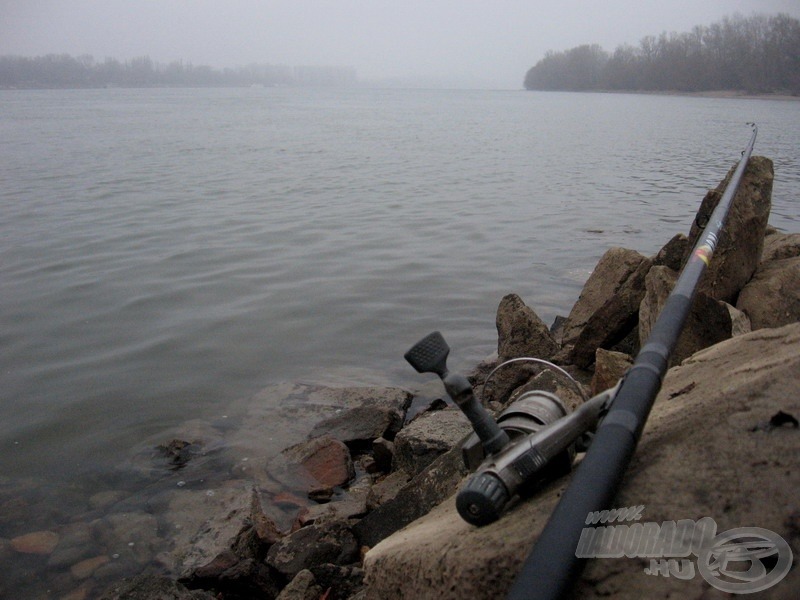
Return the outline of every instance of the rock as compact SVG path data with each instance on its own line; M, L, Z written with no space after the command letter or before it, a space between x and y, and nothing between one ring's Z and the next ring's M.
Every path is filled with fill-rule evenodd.
M183 440L174 439L165 444L161 444L157 446L157 451L166 461L169 469L176 470L183 468L194 455L198 454L201 450L200 444L197 444Z
M483 404L488 407L501 407L508 403L513 392L528 381L539 372L540 368L530 361L506 364L498 368L492 376L484 381L480 388L475 390L476 395Z
M561 315L557 315L554 320L550 327L550 332L559 347L562 345L563 341L564 329L567 319L567 317Z
M753 329L749 318L746 313L724 302L722 304L729 314L731 322L731 337L735 337L742 334L750 333Z
M319 600L324 591L321 587L317 585L313 573L306 568L298 573L286 587L281 591L275 600Z
M368 405L345 410L340 414L322 421L315 426L309 434L309 438L328 436L340 440L352 448L357 449L369 446L373 440L381 437L392 439L401 428L404 420L404 413L390 406Z
M365 477L349 486L347 490L340 491L332 496L329 502L309 507L304 515L304 524L329 522L334 521L344 521L363 517L367 512L367 500L370 486L368 477Z
M543 369L522 386L514 390L508 402L501 407L504 408L510 405L523 394L529 391L536 390L541 390L555 394L565 405L568 411L572 412L585 401L584 396L579 391L575 389L575 385L581 387L586 394L586 389L575 376L579 373L570 373L575 380L575 384L570 382L565 376L555 373L548 369Z
M99 540L108 550L112 554L117 554L124 558L130 558L142 565L150 562L165 542L159 537L159 523L154 515L141 511L130 511L132 512L112 513L94 523Z
M800 233L796 233L786 234L774 229L768 232L764 239L764 245L761 256L761 263L800 256Z
M206 564L194 570L188 580L195 582L201 580L216 580L226 571L232 568L241 560L239 556L231 550L224 550L210 561Z
M768 327L779 327L800 320L800 256L767 262L761 265L753 278L740 293L736 307L747 314L754 330Z
M242 425L227 437L225 454L233 457L232 462L238 463L237 473L244 477L255 479L260 488L268 488L272 483L265 475L262 466L285 449L306 439L313 428L319 422L334 418L353 408L367 406L384 407L404 416L412 400L412 394L399 388L379 387L339 387L294 383L285 383L267 387L257 394L231 407L231 412L242 414Z
M168 571L189 578L194 571L207 565L222 553L230 550L237 542L244 543L241 539L243 528L258 527L262 517L254 513L254 506L260 506L254 498L256 492L244 482L229 487L212 490L194 490L182 489L171 492L167 498L168 504L163 510L164 527L173 545L171 550L160 555L160 559Z
M735 318L740 321L739 317L734 317L736 309L723 302L719 302L702 293L697 292L691 310L671 357L671 364L675 365L696 352L733 336ZM645 343L678 278L678 274L665 266L652 267L646 278L646 294L641 304L639 318L640 344Z
M10 543L11 547L18 553L47 555L53 552L59 541L59 536L56 532L50 531L38 531L11 538Z
M59 531L60 539L57 546L50 555L47 562L48 567L55 569L60 569L77 563L84 559L98 554L99 549L94 539L92 528L88 523L76 522L62 527Z
M317 583L326 593L326 600L348 600L363 588L364 570L354 566L342 566L330 564L322 564L309 568L314 576Z
M652 266L652 260L644 259L616 291L613 295L609 298L590 316L575 342L572 355L575 364L582 368L587 368L594 362L596 348L609 348L626 338L639 321L639 306L645 294L645 279Z
M266 563L290 580L303 570L319 564L328 563L339 565L348 565L359 559L359 547L355 537L349 527L342 521L322 524L313 524L294 532L271 547L266 558Z
M720 239L709 266L698 286L698 291L718 300L734 303L740 291L751 278L758 265L762 252L771 204L771 194L773 182L773 165L770 159L753 155L746 168L739 189L734 199ZM685 261L702 233L698 223L706 221L719 201L735 166L715 190L706 195L690 230L688 250Z
M93 494L89 499L89 504L92 509L106 509L120 501L127 495L123 490L105 490Z
M633 360L630 355L598 348L596 353L595 368L591 386L591 396L596 395L615 386L628 369L633 364Z
M425 514L455 491L467 472L461 453L461 443L436 459L423 471L406 484L393 499L386 502L367 515L353 526L353 531L357 537L361 546L371 546Z
M302 491L306 493L313 489L326 486L331 487L342 486L355 476L354 466L348 447L342 442L327 435L290 446L268 463L267 468L269 473L289 489Z
M521 357L532 357L548 359L558 350L558 345L547 327L530 307L526 306L519 296L515 294L509 294L502 299L497 310L496 323L498 334L498 354L501 362L509 359Z
M687 237L682 234L676 234L653 258L653 265L662 265L678 272L681 268L684 256L688 253L689 248L688 246L689 242Z
M393 442L381 437L374 440L372 445L373 455L378 471L385 472L389 472L393 461L395 450L394 444Z
M257 560L251 557L242 557L231 551L225 550L207 564L197 569L190 575L179 580L180 583L191 589L204 589L216 591L220 597L246 598L255 597L262 597L273 598L278 594L279 586L272 577L268 568L261 560Z
M471 431L471 427L465 415L459 409L448 409L440 411L423 413L399 433L395 439L395 451L393 467L405 471L413 476L421 472L439 456L452 448Z
M613 507L645 506L642 523L713 517L720 531L753 525L773 531L795 546L798 539L797 490L800 486L800 430L785 426L766 431L752 429L759 423L767 421L779 410L795 415L800 414L800 396L796 394L800 359L800 323L777 329L760 330L721 343L700 352L669 371ZM481 528L470 526L457 515L453 496L418 521L373 547L364 558L366 597L387 600L420 597L447 599L504 597L568 481L562 478L513 508L496 522ZM699 575L690 580L647 576L642 572L648 561L624 558L591 560L574 590L576 598L610 597L626 599L653 598L708 598L713 591ZM800 583L800 569L791 569L786 579L766 593L771 597L794 598Z
M374 510L383 504L397 496L400 491L408 482L411 478L404 470L396 470L385 477L373 485L369 491L366 502L366 507L368 511Z
M509 294L502 299L497 311L496 324L498 335L498 363L524 357L551 359L559 349L558 345L547 327L531 308L527 307L517 295ZM489 381L483 376L481 401L485 404L506 403L511 392L538 371L528 362L508 364L497 370Z
M75 579L80 580L90 577L97 569L110 561L110 556L102 555L86 559L71 566L70 572Z
M212 580L202 582L198 581L187 582L186 586L191 588L198 587L217 591L219 596L238 598L274 598L279 592L280 586L273 578L268 567L263 562L250 558L240 560Z
M496 368L499 362L497 354L496 352L484 359L475 366L471 371L467 373L467 377L474 389L475 388L481 387L490 373Z
M636 251L620 248L610 248L601 258L585 284L577 301L571 310L563 329L563 346L574 345L589 320L595 313L615 295L622 286L647 258Z
M163 576L157 576L146 574L142 574L130 580L124 580L116 583L104 592L100 600L214 600L216 595L200 590L190 590L177 582Z
M84 600L89 597L91 590L91 584L85 583L63 596L61 596L60 600Z

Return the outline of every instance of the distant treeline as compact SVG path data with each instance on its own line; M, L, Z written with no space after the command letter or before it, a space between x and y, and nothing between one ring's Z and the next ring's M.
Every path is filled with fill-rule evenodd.
M771 17L757 15L747 18L737 15L707 27L697 26L687 33L662 33L659 37L647 36L637 46L623 45L610 54L597 45L582 45L563 52L550 52L527 72L524 83L527 90L557 90L578 91L589 90L676 91L691 92L727 90L755 93L779 93L800 94L800 21L784 14Z
M219 70L206 66L196 66L179 60L165 65L154 62L148 56L122 62L109 57L100 62L87 55L75 57L65 54L51 54L32 58L17 56L0 56L0 88L75 88L108 87L201 86L351 85L356 82L355 69L344 67L296 67L265 65L253 65L233 69L229 68Z

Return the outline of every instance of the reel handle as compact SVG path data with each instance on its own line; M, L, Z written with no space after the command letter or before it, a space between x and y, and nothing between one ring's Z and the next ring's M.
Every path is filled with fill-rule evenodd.
M465 376L448 373L446 362L450 349L440 332L435 331L421 340L405 353L404 358L420 373L432 372L440 377L449 396L468 418L488 455L498 453L511 442L508 434L502 430L475 397L471 385Z

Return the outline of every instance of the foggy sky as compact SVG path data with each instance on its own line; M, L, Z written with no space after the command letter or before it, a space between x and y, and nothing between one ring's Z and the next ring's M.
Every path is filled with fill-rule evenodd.
M642 37L671 31L686 32L696 25L708 25L726 16L786 13L800 19L800 0L284 0L0 0L0 55L89 54L100 60L109 57L125 60L145 55L162 64L178 60L217 67L236 67L256 63L288 65L330 65L355 67L361 80L399 79L411 84L520 89L526 71L549 50L563 50L585 43L597 43L611 52L622 43L637 44Z

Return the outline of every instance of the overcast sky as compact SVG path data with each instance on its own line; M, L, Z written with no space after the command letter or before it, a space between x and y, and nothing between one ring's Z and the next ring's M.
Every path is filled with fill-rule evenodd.
M0 53L33 56L51 53L89 54L100 60L111 57L123 60L145 55L162 64L178 59L223 68L258 63L290 65L331 65L355 67L361 80L400 79L469 87L521 88L525 72L549 50L563 50L585 43L597 43L609 51L624 43L637 44L642 37L672 31L688 31L695 25L707 25L738 12L747 17L756 12L771 15L782 11L800 19L800 0L280 0L0 0Z

